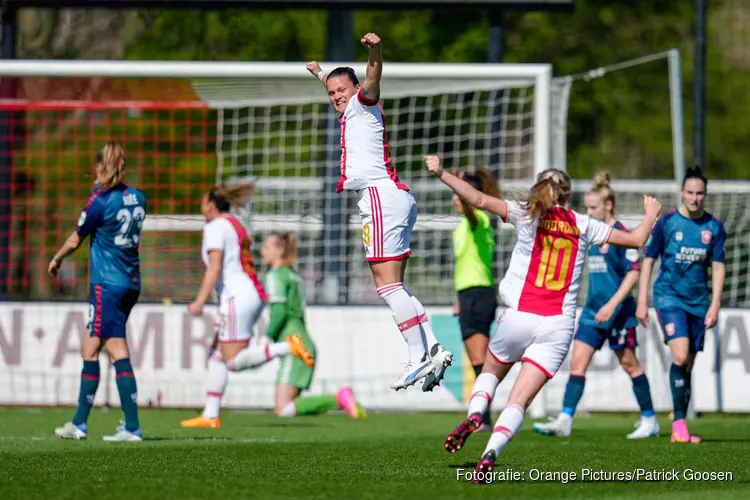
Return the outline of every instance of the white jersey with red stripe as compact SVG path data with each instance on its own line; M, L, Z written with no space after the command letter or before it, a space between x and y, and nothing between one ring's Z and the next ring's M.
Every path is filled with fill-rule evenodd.
M517 229L517 242L512 253L509 268L499 286L499 291L504 304L515 310L545 316L561 315L574 321L577 307L577 296L588 250L591 245L602 245L608 240L612 227L598 220L562 207L555 207L542 219L529 217L521 203L507 200L508 213L506 221Z
M401 182L392 164L387 138L385 116L378 100L369 100L361 90L350 99L344 112L339 119L341 130L341 157L340 164L341 176L336 191L353 190L357 191L370 187L394 187L408 191L408 187Z
M263 303L268 299L256 272L252 250L252 242L244 226L235 218L225 213L205 224L203 232L202 253L203 262L207 267L209 263L209 250L223 250L222 272L217 284L217 292L221 303L232 297L245 297L257 295Z

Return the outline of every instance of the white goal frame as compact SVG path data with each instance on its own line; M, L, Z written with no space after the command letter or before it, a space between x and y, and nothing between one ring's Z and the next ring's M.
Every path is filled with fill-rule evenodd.
M128 78L242 79L263 78L304 79L314 85L313 78L306 69L304 62L233 62L143 61L45 60L1 60L0 65L0 76L28 77L95 77ZM533 131L534 135L533 156L533 177L550 166L552 64L456 63L390 63L386 61L383 65L382 81L384 85L383 94L387 95L388 79L408 80L412 79L421 84L430 79L466 81L475 80L501 80L511 86L533 86ZM320 62L322 68L345 66L353 68L358 75L365 75L366 63L356 62ZM208 107L220 107L208 103Z

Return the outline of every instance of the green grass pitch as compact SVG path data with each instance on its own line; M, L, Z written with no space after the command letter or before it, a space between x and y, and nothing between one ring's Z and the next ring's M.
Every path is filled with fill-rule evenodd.
M140 413L145 440L141 443L103 443L100 436L113 431L122 415L118 409L92 411L88 440L78 442L57 439L52 430L72 417L72 409L0 409L0 497L4 499L146 499L228 498L263 499L386 499L535 498L549 500L560 498L629 499L723 499L750 498L750 419L706 417L693 422L690 429L704 438L703 444L671 445L668 441L669 420L661 418L663 437L630 442L623 437L633 428L634 417L605 416L577 419L571 438L548 438L532 433L530 420L502 455L495 470L521 472L525 480L496 482L490 485L472 485L457 477L459 469L472 470L489 434L474 434L458 454L448 454L443 447L444 437L463 417L459 414L410 413L377 413L362 421L353 421L341 414L284 420L267 413L224 412L221 429L180 429L179 420L195 415L195 411L145 410ZM678 480L658 481L582 481L583 469L626 473L640 468L649 471L677 470ZM697 472L732 472L732 481L688 481L684 476L685 469ZM563 484L562 479L532 480L536 472L577 473L577 479Z

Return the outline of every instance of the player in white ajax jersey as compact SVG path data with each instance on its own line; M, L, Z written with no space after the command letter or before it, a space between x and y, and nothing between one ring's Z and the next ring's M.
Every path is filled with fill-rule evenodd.
M652 226L658 217L661 206L655 198L644 196L645 218L632 233L615 229L602 222L567 208L571 193L570 177L561 170L549 169L541 173L524 201L509 201L487 196L443 169L437 156L426 156L425 161L431 171L470 205L497 215L516 228L517 241L512 253L510 265L499 287L501 298L508 308L499 319L495 333L490 342L482 373L476 379L469 404L468 417L446 438L445 449L452 453L460 449L470 434L479 428L482 415L491 403L497 387L517 361L523 364L475 472L475 477L489 477L498 455L521 427L528 406L547 381L553 377L567 355L575 327L576 300L587 251L591 245L608 244L635 249L645 244Z
M243 225L230 214L231 206L244 206L254 190L254 183L214 187L201 198L201 210L206 220L203 233L202 257L206 270L200 289L194 302L189 305L188 312L195 316L201 316L205 304L215 288L219 298L219 320L217 336L217 347L211 354L207 365L206 400L203 412L200 416L182 421L182 427L218 428L220 405L228 380L229 365L234 365L234 358L240 355L251 358L284 356L290 354L301 358L311 367L314 361L298 335L291 335L283 342L275 343L265 347L258 345L249 346L253 328L267 301L267 295L257 275L252 252L252 241Z
M402 286L410 249L410 237L417 218L416 202L406 185L401 182L392 163L387 140L385 115L379 103L382 66L379 36L369 32L360 40L369 50L369 58L364 81L361 85L352 68L339 67L326 74L315 61L307 63L307 69L321 80L326 87L331 104L340 115L341 135L341 176L336 191L355 191L359 197L358 206L363 228L363 240L367 260L371 268L378 294L389 306L395 321L408 346L409 360L402 376L389 386L396 390L405 388L424 378L422 391L431 391L441 381L448 366L452 363L453 355L438 343L422 304Z

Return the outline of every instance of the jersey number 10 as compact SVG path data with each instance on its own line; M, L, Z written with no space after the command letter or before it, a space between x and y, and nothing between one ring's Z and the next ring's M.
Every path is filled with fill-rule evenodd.
M118 233L114 239L115 245L119 247L132 247L138 245L143 222L145 218L145 211L143 207L138 206L131 210L126 208L119 210L116 216L117 221L121 223Z
M572 253L572 242L568 239L560 237L554 237L550 235L545 235L543 241L543 245L540 264L535 284L537 288L545 288L551 291L559 291L563 289L567 280L570 267L570 261ZM558 262L560 262L559 273L558 270ZM562 251L562 259L559 258Z

